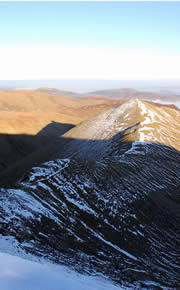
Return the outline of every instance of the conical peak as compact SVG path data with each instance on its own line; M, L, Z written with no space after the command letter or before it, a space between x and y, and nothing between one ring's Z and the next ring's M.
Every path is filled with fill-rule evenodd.
M137 98L131 98L126 102L121 105L107 111L98 115L74 128L64 135L64 137L79 139L105 140L109 139L118 134L121 133L129 128L132 128L135 124L139 124L136 128L136 130L131 130L131 133L126 135L126 139L129 141L152 142L164 144L168 145L177 149L180 149L180 129L179 123L180 117L180 112L174 109L166 107L159 107L155 104L140 100Z
M78 126L77 126L65 134L64 136L67 137L83 139L104 140L108 139L124 130L138 122L137 117L136 119L138 107L138 103L137 99L132 99L119 106L112 108L107 111L96 116L89 120L84 122Z
M123 115L124 115L125 118L126 114L128 114L133 113L132 117L134 117L134 112L136 115L147 112L150 104L146 103L148 102L143 101L136 97L134 97L127 100L127 101L120 105L111 109L104 113L98 115L100 118L100 116L102 117L108 115L114 117L115 114L116 116L117 117Z

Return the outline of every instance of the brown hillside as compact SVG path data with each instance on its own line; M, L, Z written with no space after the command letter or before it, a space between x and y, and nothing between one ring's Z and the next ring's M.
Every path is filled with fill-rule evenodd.
M36 150L41 146L52 142L52 137L54 138L58 137L74 126L85 120L89 119L97 114L122 103L125 100L115 100L103 97L94 97L79 99L61 96L55 96L42 92L30 90L23 91L0 91L0 142L1 146L0 155L0 172L12 164Z
M74 113L74 118L78 116L77 112L81 112L81 118L86 118L86 120L73 128L74 124L50 121L48 125L41 129L39 133L35 135L28 135L18 134L14 135L6 134L1 135L1 163L0 184L7 186L22 176L24 172L28 171L32 167L46 161L58 158L66 158L70 156L75 156L85 158L96 159L103 154L103 148L99 147L96 148L97 142L93 143L93 140L108 140L104 144L108 145L105 151L105 156L109 151L108 146L114 145L109 140L113 140L114 136L124 136L125 140L130 143L135 141L157 143L172 147L178 150L180 149L179 136L179 129L180 111L172 107L138 100L136 98L130 100L119 106L113 100L96 105L80 106L79 102L79 108L69 108L69 112ZM95 101L87 98L87 100L78 100L81 102ZM93 118L88 118L88 114L96 114ZM58 113L60 118L64 118L63 114ZM97 114L98 110L102 113ZM34 127L36 122L34 120Z
M0 156L0 172L4 171L4 170L36 151L43 146L54 143L55 140L74 126L83 122L99 114L116 107L124 103L126 99L115 99L107 97L98 96L79 98L75 98L64 96L60 96L49 94L47 92L28 90L20 91L0 91ZM159 104L154 104L153 107L159 108L163 106ZM136 113L134 118L138 118ZM166 107L174 107L170 105ZM83 130L80 132L82 136ZM171 145L170 140L169 143Z
M43 128L53 121L63 123L77 124L113 106L121 104L124 100L113 100L109 98L101 97L95 97L79 99L74 99L69 97L59 96L54 96L38 91L24 90L26 91L0 91L0 133L15 134L30 134L35 135Z

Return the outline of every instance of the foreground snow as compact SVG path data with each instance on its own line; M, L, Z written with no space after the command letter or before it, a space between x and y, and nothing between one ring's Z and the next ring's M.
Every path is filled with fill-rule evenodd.
M68 268L61 266L57 266L53 264L49 263L44 264L36 262L29 261L18 257L3 253L0 253L0 281L1 289L6 290L39 290L43 289L50 290L86 290L112 290L123 289L118 286L116 286L107 281L100 278L91 277L79 274L73 271L68 270Z

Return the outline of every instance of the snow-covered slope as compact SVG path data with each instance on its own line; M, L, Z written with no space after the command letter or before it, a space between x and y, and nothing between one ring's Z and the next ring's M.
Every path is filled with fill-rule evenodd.
M57 158L33 169L17 183L13 189L1 189L0 196L0 232L3 238L3 247L0 242L2 252L7 247L8 253L22 255L24 251L71 267L79 272L104 276L116 282L120 287L124 287L152 289L157 286L164 287L176 287L180 285L179 268L180 251L178 245L180 240L179 229L180 216L179 189L180 154L178 150L179 140L177 135L179 113L175 110L166 111L137 100L130 100L128 103L98 116L74 129L64 135L65 143L55 154ZM167 131L172 133L171 139ZM170 127L168 131L167 121Z
M51 263L44 262L46 261L37 262L31 261L7 254L3 253L0 253L0 281L1 289L6 290L26 290L24 289L39 290L43 289L50 290L85 290L120 290L119 286L114 285L108 281L104 279L100 278L90 277L86 275L78 274L77 272L71 271L66 267L61 266L57 266Z

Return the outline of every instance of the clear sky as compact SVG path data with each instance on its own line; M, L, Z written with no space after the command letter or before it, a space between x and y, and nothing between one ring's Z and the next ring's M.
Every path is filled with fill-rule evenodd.
M45 78L76 79L180 79L180 2L112 2L0 2L0 79L41 79Z

